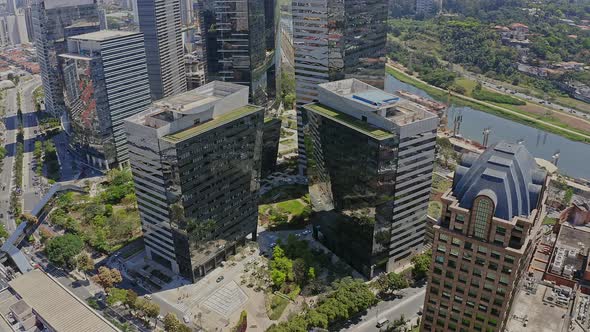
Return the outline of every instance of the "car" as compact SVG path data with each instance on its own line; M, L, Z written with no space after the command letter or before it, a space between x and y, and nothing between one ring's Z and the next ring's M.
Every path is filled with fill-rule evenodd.
M220 281L224 280L224 276L219 276L216 280L217 283L222 282Z
M147 295L144 295L144 298L148 300L151 300L152 298L153 297L149 294L145 294Z
M420 317L423 313L423 307L421 306L418 311L417 313Z
M190 319L188 315L184 315L183 318L183 320L185 324L189 324L190 323Z
M380 328L384 326L388 323L389 323L389 320L387 318L383 318L379 320L376 325L377 328Z
M2 213L0 213L0 218L4 218L4 214Z

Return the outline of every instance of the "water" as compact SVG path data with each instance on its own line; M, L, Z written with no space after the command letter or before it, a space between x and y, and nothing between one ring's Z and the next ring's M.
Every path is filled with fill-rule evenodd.
M488 127L492 128L488 139L490 144L503 140L510 142L516 142L522 139L529 152L536 157L550 160L554 153L560 151L560 157L558 162L559 172L572 177L590 179L590 144L575 142L554 134L518 123L468 107L451 106L448 111L449 127L451 127L455 115L459 114L463 116L460 132L463 137L471 139L481 143L483 139L483 130ZM402 82L387 74L385 88L389 92L402 89L426 97L430 97L426 92Z

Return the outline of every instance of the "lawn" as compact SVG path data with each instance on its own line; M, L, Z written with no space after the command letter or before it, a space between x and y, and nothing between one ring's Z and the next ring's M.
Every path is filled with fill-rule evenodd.
M452 181L438 174L434 173L433 176L433 180L432 185L433 191L439 193L443 193L449 189L450 189L452 185Z
M304 210L306 206L300 199L293 199L291 200L283 201L275 204L276 207L291 215L300 215Z
M464 88L465 88L466 92L465 94L470 97L473 90L477 84L478 83L474 81L466 78L458 78L457 80L456 78L455 84Z
M428 207L428 215L436 219L440 218L442 210L442 205L440 202L436 201L430 201Z
M269 317L269 319L274 320L278 320L288 305L290 301L280 296L272 294L273 295L269 295L270 297L270 302L267 307L267 313Z
M542 224L545 225L553 225L557 223L557 218L553 218L546 216L544 219Z

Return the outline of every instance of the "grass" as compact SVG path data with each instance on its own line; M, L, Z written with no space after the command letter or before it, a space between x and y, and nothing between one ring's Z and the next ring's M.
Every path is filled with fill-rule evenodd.
M288 306L289 302L288 300L282 297L275 295L271 295L270 303L268 309L267 307L267 312L270 320L278 320L281 316L286 308Z
M532 127L536 128L562 136L573 141L578 141L590 143L590 139L575 133L563 131L558 128L553 127L532 119L522 117L518 115L507 112L499 107L512 111L516 113L540 120L569 130L578 131L554 119L549 119L545 116L538 116L521 110L514 105L497 104L490 102L486 102L489 106L478 101L467 100L460 95L455 94L451 96L451 103L458 106L466 106L481 111L495 115ZM447 92L419 81L409 75L387 65L386 72L402 82L412 85L424 91L432 97L440 101L446 101L448 94Z
M305 205L298 199L293 199L291 200L283 201L275 204L275 206L279 208L285 212L291 215L300 215L303 211L305 207Z
M466 78L458 78L457 80L456 78L455 84L464 88L465 88L467 97L468 96L471 96L471 94L473 90L477 84L477 82Z
M440 202L436 201L430 201L428 207L428 215L436 219L440 218L442 211L442 205Z
M433 178L432 187L435 192L439 192L442 193L449 189L452 185L452 181L438 174L434 173Z
M340 113L327 106L318 104L311 105L306 105L307 109L324 117L329 118L354 130L356 130L374 138L380 140L389 138L393 137L393 134L370 125L367 123L352 117L345 114Z
M280 186L274 188L268 192L261 196L259 200L260 204L266 204L273 203L289 199L299 198L308 194L308 190L306 185L301 185L295 184L293 185Z
M542 225L555 225L557 222L557 218L553 218L546 216L543 221Z
M260 107L248 105L237 109L231 112L227 113L209 121L201 123L189 128L170 135L164 136L164 138L172 142L176 142L184 140L217 127L251 114L261 111Z

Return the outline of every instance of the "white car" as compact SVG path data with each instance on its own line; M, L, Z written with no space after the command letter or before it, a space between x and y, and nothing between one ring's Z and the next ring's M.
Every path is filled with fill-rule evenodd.
M183 318L183 320L185 324L189 324L190 323L190 319L188 315L184 315Z

